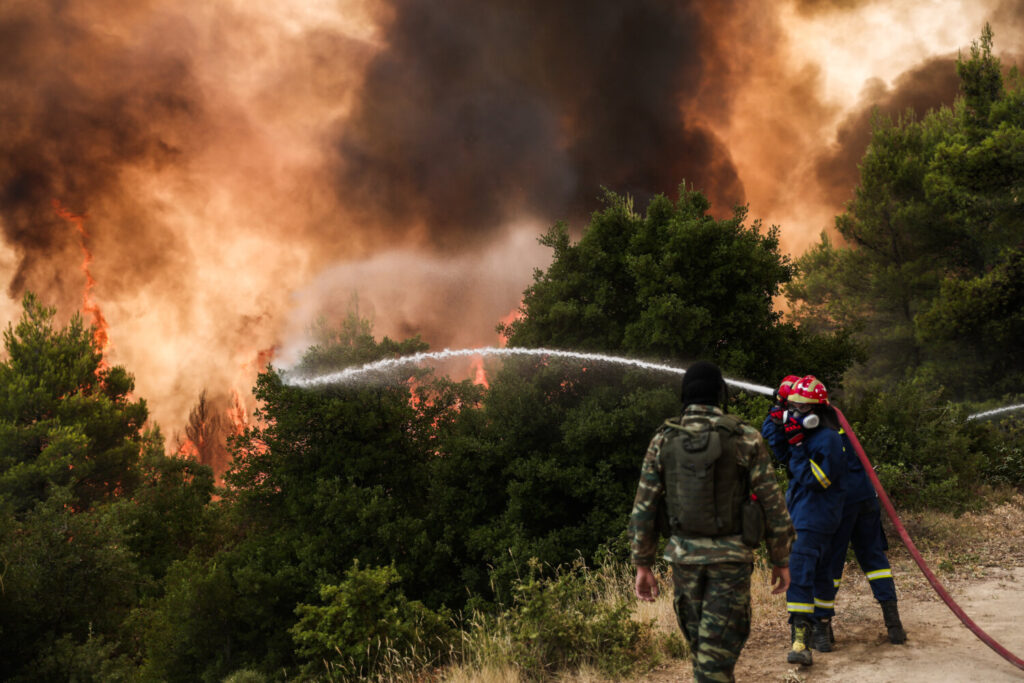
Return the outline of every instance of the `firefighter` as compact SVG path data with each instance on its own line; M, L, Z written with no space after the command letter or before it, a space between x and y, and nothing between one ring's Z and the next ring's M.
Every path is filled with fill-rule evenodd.
M828 559L829 569L829 580L819 583L815 590L815 624L812 630L812 647L821 652L830 652L834 641L831 622L834 615L835 596L839 589L846 560L847 548L852 545L859 565L864 572L875 598L880 604L890 643L901 644L906 641L906 634L900 619L894 580L891 567L885 552L888 548L881 522L881 510L877 495L869 478L844 431L840 429L847 469L843 482L845 498L840 526L833 537Z
M843 508L842 476L846 469L838 421L829 404L828 392L823 383L813 376L807 375L794 383L787 399L788 407L784 429L788 451L788 466L792 475L786 497L788 507L797 535L790 557L791 583L787 595L787 610L790 614L791 632L791 649L787 655L787 662L811 665L813 661L810 645L811 634L815 620L815 587L831 577L828 561L832 538L840 526Z

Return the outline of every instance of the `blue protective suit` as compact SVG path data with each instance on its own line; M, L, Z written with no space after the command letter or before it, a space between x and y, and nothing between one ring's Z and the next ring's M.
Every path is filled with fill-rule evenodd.
M831 581L829 562L832 539L842 520L844 497L842 482L847 468L841 436L833 429L823 426L812 430L806 430L804 440L796 445L788 444L788 466L792 476L786 498L797 536L790 555L791 584L787 592L787 609L792 615L814 616L816 606L815 595L825 583Z
M881 522L881 509L875 490L847 435L840 431L848 468L844 481L845 500L840 525L833 536L827 556L828 571L827 576L816 576L814 594L815 618L826 618L834 615L835 596L839 588L846 560L847 548L852 545L858 563L867 577L874 596L880 602L897 599L892 571L885 552L888 548Z
M786 438L783 425L774 423L769 415L765 419L762 425L761 433L774 459L780 464L787 467L788 473L789 445Z
M789 444L788 466L793 475L786 494L787 504L795 528L830 534L835 532L841 522L844 499L843 476L847 469L847 463L843 449L843 442L838 432L823 426L806 432L804 440L796 445Z

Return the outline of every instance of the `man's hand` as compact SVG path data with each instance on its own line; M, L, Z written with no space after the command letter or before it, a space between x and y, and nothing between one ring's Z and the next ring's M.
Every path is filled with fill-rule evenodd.
M784 407L780 404L774 404L769 413L769 417L774 424L779 425L783 425Z
M637 598L642 601L649 602L653 602L659 594L659 587L658 582L650 567L641 566L637 566L636 570L635 593ZM788 584L788 572L787 574L787 586Z
M772 577L771 585L773 586L772 594L778 594L786 592L790 584L790 572L788 567L773 567L771 571Z

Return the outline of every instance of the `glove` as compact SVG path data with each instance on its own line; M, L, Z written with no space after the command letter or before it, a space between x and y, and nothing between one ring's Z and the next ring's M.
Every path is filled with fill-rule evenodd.
M782 425L784 421L784 407L780 404L774 404L769 413L769 417L774 424L778 425Z
M789 444L795 446L802 442L805 436L803 430L801 420L796 417L791 415L787 420L784 428L786 437Z

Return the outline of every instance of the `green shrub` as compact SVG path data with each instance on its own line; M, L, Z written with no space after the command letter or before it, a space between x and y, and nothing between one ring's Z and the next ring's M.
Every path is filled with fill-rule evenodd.
M258 671L250 669L245 669L234 672L224 679L223 683L267 683L267 677L262 673Z
M541 679L560 671L571 671L587 663L607 676L618 677L630 672L642 661L649 661L656 657L653 624L638 622L632 618L632 601L625 595L609 590L607 581L578 562L568 569L560 568L553 577L542 578L539 561L530 560L528 578L513 584L514 604L505 616L515 662L530 679Z
M94 635L90 633L82 642L77 642L73 636L66 634L44 649L24 674L13 680L23 680L54 681L58 680L75 681L80 683L129 681L134 679L134 669L133 664L128 656L120 652L116 643L102 635Z
M409 601L397 586L401 578L393 566L362 569L355 561L339 585L325 585L320 588L321 605L300 604L295 608L300 620L290 631L296 645L295 654L306 662L304 673L310 674L327 669L346 676L369 676L378 673L381 668L400 660L403 666L421 667L438 662L449 654L457 634L447 613L432 612L418 601Z
M773 403L772 398L759 394L750 393L743 391L732 395L726 408L726 412L739 416L750 425L759 430Z
M993 437L994 444L985 467L984 476L987 482L996 485L1006 485L1016 487L1024 487L1024 422L1019 415L989 424Z
M919 380L899 382L888 391L867 394L852 407L848 416L856 434L873 464L882 484L896 505L916 509L931 507L961 512L979 507L981 499L975 495L984 483L983 472L991 446L991 435L988 427L975 421L967 421L965 410L944 398L942 389L930 388Z

